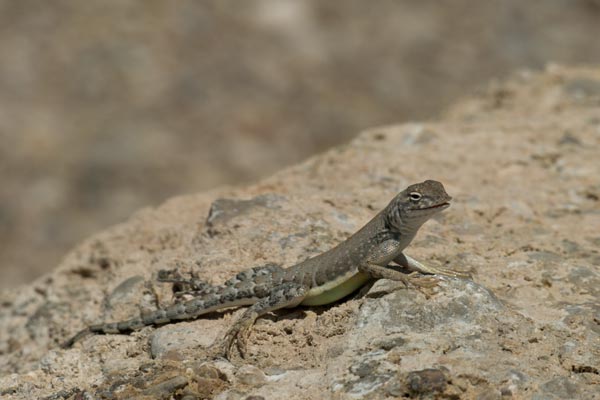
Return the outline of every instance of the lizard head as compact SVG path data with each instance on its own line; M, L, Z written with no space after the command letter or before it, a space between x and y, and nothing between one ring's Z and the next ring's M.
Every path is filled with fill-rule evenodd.
M427 180L423 182L411 185L397 195L390 203L386 209L388 224L392 227L400 230L409 229L415 231L433 215L449 207L451 198L446 192L443 186L440 182L432 180Z

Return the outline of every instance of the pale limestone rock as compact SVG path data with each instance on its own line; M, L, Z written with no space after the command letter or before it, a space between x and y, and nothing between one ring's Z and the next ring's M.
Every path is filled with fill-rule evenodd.
M523 74L491 88L487 94L455 104L442 121L376 128L362 134L346 146L338 147L247 188L227 188L171 199L157 209L141 209L126 222L92 237L73 250L53 273L28 286L0 294L0 397L7 399L80 396L124 398L155 396L291 399L436 395L460 398L594 398L600 383L600 328L598 324L600 220L600 128L599 69L551 67L547 72ZM155 282L158 270L177 265L184 272L194 271L207 282L218 283L245 268L273 261L287 266L330 248L362 226L402 187L429 178L442 181L454 199L452 207L424 226L406 253L422 261L474 272L474 282L434 277L438 284L425 294L382 280L367 292L326 308L283 310L259 320L249 338L249 359L204 364L204 347L223 334L239 311L218 313L195 321L145 329L128 336L94 336L68 350L58 349L56 344L87 324L121 318L172 301L170 286Z

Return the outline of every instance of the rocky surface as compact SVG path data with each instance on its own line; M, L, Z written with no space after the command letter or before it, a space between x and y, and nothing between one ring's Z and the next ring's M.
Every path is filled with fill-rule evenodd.
M223 184L249 183L334 145L347 142L360 131L373 126L432 118L458 97L485 84L490 78L506 76L517 68L543 68L546 63L600 63L600 47L593 38L600 38L600 4L599 0L491 1L469 0L440 1L380 0L375 4L361 0L330 1L314 0L202 0L155 1L143 0L20 0L0 2L0 245L0 289L26 283L52 270L63 256L83 238L123 220L140 207L159 204L175 195L197 192Z
M480 96L455 104L439 122L406 124L369 130L347 145L333 149L249 187L220 189L171 199L159 207L140 210L126 222L95 235L73 250L54 272L25 287L2 292L0 300L0 395L3 399L170 398L264 399L421 397L455 399L531 399L600 398L600 160L600 69L562 69L555 66L540 74L522 73L503 83L494 84ZM241 310L230 310L198 320L142 330L131 335L91 336L68 351L56 345L88 323L125 318L172 302L172 286L156 282L157 270L174 267L216 284L250 266L272 262L288 265L330 248L360 227L406 185L429 178L441 180L454 198L452 207L425 225L407 252L417 259L473 272L473 280L430 278L438 284L423 293L383 280L345 301L326 307L284 310L259 319L250 337L248 358L207 363L204 350L224 332Z

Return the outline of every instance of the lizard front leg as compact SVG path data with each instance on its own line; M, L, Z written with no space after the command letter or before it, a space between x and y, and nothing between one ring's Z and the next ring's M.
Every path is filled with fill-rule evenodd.
M395 281L400 281L407 287L415 287L414 283L410 279L414 273L408 274L398 271L392 269L388 267L384 267L376 264L370 261L360 265L358 270L367 274L376 279L387 279Z
M421 279L413 279L413 275L418 272L407 274L388 267L389 263L398 257L398 242L394 240L387 240L379 245L372 253L370 258L358 267L359 271L368 274L372 277L378 279L388 279L396 281L401 281L406 287L414 288L422 292L426 295L429 295L420 289L422 288L429 288L436 285L430 281Z
M250 330L257 318L269 312L283 308L293 307L301 303L307 293L307 288L300 284L293 282L286 282L276 287L270 291L269 295L261 299L246 310L242 315L231 327L227 332L219 346L215 356L224 356L229 360L231 357L231 350L235 340L241 356L245 357L247 346L247 341Z
M388 279L403 282L406 287L413 286L413 285L410 281L410 276L402 272L392 269L386 266L397 256L399 243L395 240L387 240L373 250L369 259L359 265L359 271L367 274L376 279Z
M440 275L445 276L461 278L471 278L471 274L467 272L456 271L448 269L441 267L436 267L423 264L409 256L402 253L393 260L400 265L410 269L416 271L426 274Z

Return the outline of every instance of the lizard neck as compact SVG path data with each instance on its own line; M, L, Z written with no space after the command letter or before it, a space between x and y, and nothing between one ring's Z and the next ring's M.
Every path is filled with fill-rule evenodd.
M403 218L397 208L386 208L381 212L380 217L383 222L384 230L388 232L388 234L396 239L399 243L399 247L403 249L408 246L415 236L420 227L425 223L428 218L420 219L412 219L410 220Z

